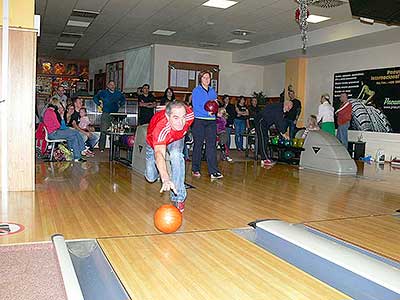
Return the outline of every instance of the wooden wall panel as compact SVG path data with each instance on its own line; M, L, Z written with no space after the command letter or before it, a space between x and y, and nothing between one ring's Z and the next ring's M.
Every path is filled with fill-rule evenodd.
M304 116L305 106L306 87L307 71L307 58L297 58L293 59L289 59L286 61L285 86L285 99L288 99L287 90L288 85L292 85L294 89L296 94L296 98L300 100L302 104L302 111L298 121L298 127L304 126L302 125L306 123L307 116Z
M23 30L11 29L9 35L9 96L7 101L8 105L8 147L9 191L33 191L35 186L34 184L35 164L35 112L34 105L36 66L36 32L29 30Z

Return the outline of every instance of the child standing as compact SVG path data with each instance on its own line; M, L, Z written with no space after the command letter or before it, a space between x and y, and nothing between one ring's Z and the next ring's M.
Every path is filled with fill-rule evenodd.
M219 139L219 144L222 154L222 160L227 160L225 161L231 162L232 160L229 156L229 147L227 147L228 137L227 130L226 132L227 114L226 109L222 107L218 109L218 111L216 120L217 130L217 136Z

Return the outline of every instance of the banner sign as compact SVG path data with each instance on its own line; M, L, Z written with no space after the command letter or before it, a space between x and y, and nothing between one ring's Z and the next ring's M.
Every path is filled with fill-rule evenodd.
M333 100L333 104L336 110L340 105L340 94L346 92L348 95L349 100L352 104L352 119L350 129L363 131L390 132L400 133L400 67L394 67L390 68L347 72L334 74Z

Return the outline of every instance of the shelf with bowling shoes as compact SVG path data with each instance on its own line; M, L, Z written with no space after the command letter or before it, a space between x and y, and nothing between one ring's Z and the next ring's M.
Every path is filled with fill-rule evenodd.
M277 160L278 162L282 162L295 165L299 165L301 152L305 150L303 147L304 139L296 138L289 140L282 138L284 137L275 136L270 138L269 144L270 156L273 160Z

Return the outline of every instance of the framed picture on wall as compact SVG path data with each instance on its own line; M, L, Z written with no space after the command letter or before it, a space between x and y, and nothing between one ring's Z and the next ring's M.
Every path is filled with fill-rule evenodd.
M123 83L124 65L124 61L120 60L122 61L111 62L106 64L106 82L108 82L111 80L115 81L116 88L121 91L123 91Z

